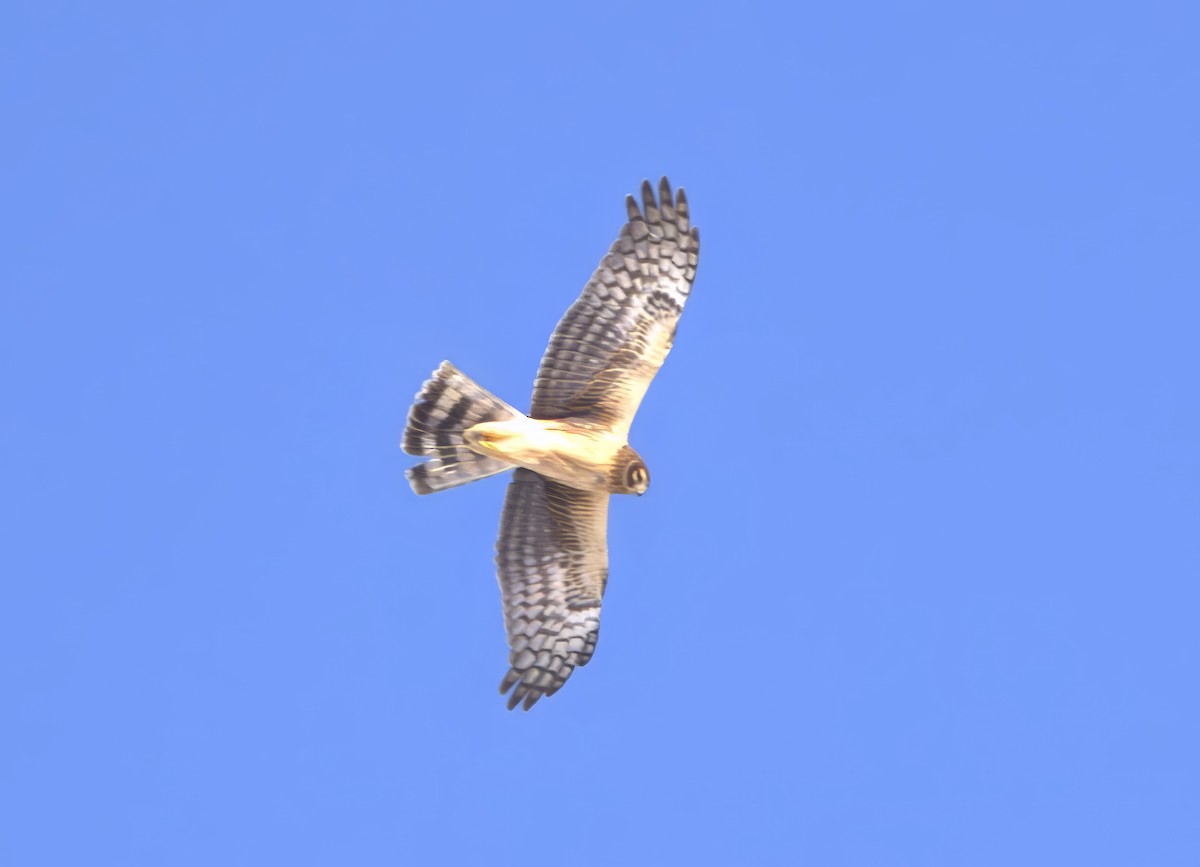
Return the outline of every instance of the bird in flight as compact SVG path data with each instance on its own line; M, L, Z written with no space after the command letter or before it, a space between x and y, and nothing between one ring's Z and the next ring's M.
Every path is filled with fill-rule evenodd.
M522 414L444 361L423 385L409 413L403 441L404 452L430 458L406 471L415 493L430 494L515 468L507 490L496 548L496 563L508 636L510 669L500 684L500 693L509 693L508 708L531 708L542 695L554 695L576 667L588 663L598 640L600 606L608 575L607 516L610 494L644 494L650 481L646 464L628 443L629 428L644 394L672 346L679 318L691 290L698 261L699 233L690 223L687 199L682 188L673 195L665 177L656 196L650 182L643 182L641 210L632 196L626 196L627 222L581 293L554 330L536 376L529 415Z

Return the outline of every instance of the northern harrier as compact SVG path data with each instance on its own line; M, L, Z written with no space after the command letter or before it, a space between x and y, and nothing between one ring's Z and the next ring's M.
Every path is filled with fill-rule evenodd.
M606 529L610 493L645 493L649 483L647 466L627 442L631 422L650 382L671 349L679 317L690 292L698 260L699 234L690 224L687 200L682 189L673 197L666 178L661 179L658 202L648 181L642 185L643 210L627 195L628 220L590 280L554 330L534 383L530 415L525 416L475 383L446 361L421 388L409 413L403 444L406 453L431 457L406 472L416 494L433 493L515 468L502 512L496 560L510 650L510 669L499 686L502 694L512 690L507 706L529 708L543 695L554 695L575 668L590 660L598 639L600 607L608 572Z

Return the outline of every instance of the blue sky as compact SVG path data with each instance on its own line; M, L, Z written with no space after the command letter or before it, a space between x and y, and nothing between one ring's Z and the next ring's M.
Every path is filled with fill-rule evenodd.
M0 863L19 865L504 864L1200 864L1200 707L1196 687L1200 561L1200 260L1200 71L1189 4L407 4L9 4L0 27L0 87L6 120L0 160L0 440L0 679L6 698L0 729ZM521 407L549 333L624 221L622 196L663 173L687 189L704 242L696 285L675 347L632 429L655 480L648 496L613 502L603 634L594 661L528 714L507 712L496 690L507 656L491 557L504 479L419 499L408 490L398 443L411 395L443 357Z

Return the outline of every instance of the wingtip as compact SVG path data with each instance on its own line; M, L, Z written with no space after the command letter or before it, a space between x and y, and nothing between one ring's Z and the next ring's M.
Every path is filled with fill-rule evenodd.
M641 189L644 210L648 219L652 216L650 212L656 211L658 206L653 187L648 180L644 180L642 184Z
M499 691L502 696L512 690L511 694L508 695L506 703L507 709L511 711L521 705L523 711L529 711L544 694L551 694L538 688L522 683L522 674L511 668L499 684Z
M688 204L686 194L682 186L673 192L667 175L661 175L658 183L657 196L653 184L647 179L643 180L640 187L642 202L641 208L633 195L626 195L625 200L628 215L631 219L640 216L651 209L668 208L674 207L676 211L686 216L688 211Z

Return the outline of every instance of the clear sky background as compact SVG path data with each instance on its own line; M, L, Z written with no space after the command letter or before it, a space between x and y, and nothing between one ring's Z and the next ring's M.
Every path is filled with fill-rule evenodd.
M0 496L0 863L16 865L601 864L1027 865L1200 864L1200 394L1200 71L1195 4L1009 3L213 4L8 3L1 17ZM610 581L598 654L558 695L512 714L495 691L507 660L492 550L505 478L421 499L410 493L398 444L411 396L443 357L522 408L548 335L624 222L623 196L662 174L686 188L704 241L697 280L674 350L632 429L654 477L649 495L612 503Z

